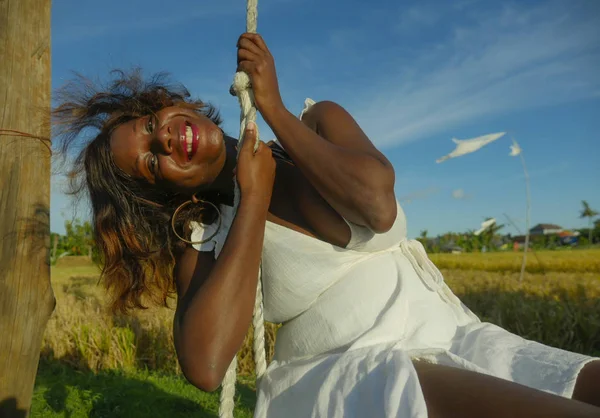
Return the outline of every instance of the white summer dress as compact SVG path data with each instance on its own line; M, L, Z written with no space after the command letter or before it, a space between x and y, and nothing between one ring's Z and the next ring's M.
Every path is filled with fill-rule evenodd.
M376 235L367 228L350 223L351 240L345 249L269 222L266 226L262 259L262 273L265 321L285 324L278 330L274 357L258 386L255 418L357 417L427 418L427 410L412 358L484 373L565 397L572 396L577 375L584 365L595 358L550 347L524 339L490 323L483 323L457 299L444 282L441 274L428 258L421 244L406 238L406 220L400 205L392 230ZM194 246L198 250L220 252L226 236L225 230L208 243ZM213 231L212 226L195 223L191 240L199 240ZM230 206L221 206L223 221L230 224L234 215ZM304 111L314 103L307 99Z

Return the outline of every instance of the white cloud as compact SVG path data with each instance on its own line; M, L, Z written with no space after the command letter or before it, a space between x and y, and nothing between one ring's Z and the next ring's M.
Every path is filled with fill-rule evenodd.
M398 197L398 201L404 204L409 204L416 200L426 199L431 196L439 193L440 189L437 187L429 187L424 189L418 190L402 196Z
M358 99L362 111L356 112L365 129L380 147L389 147L441 133L448 136L452 128L488 116L529 108L561 103L599 96L600 78L595 70L600 66L600 15L591 13L588 17L576 18L544 4L542 8L527 11L505 7L500 15L476 15L475 23L454 27L453 36L418 53L415 59L408 62L392 63L390 59L377 65L394 68L378 83L378 87L362 91ZM394 51L386 51L389 56Z
M457 200L462 200L467 198L468 197L464 190L462 189L457 189L452 191L452 197Z

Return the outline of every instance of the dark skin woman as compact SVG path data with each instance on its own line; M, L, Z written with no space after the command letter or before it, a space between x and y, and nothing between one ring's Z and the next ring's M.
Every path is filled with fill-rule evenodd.
M96 92L87 83L67 86L61 93L62 104L53 113L67 149L82 129L93 127L101 132L80 154L73 174L85 174L85 181L73 186L89 191L94 217L94 234L104 259L103 279L114 298L113 309L123 311L143 307L146 300L165 304L173 290L178 295L174 324L175 347L183 373L192 384L204 391L214 391L221 383L228 365L242 345L252 317L266 221L343 248L350 242L350 229L344 219L382 234L390 229L396 217L395 170L343 107L331 102L318 102L300 120L286 109L280 96L273 58L260 34L243 34L238 40L238 70L247 72L251 79L257 108L292 160L274 159L272 149L262 142L254 153L256 130L253 124L246 129L244 144L237 162L237 140L224 134L215 110L203 102L190 100L184 89L162 85L159 79L145 84L138 74L123 76L103 92ZM414 362L430 417L600 417L600 361L588 363L579 374L572 400L482 374L440 365ZM170 220L176 208L187 201L232 205L235 174L241 194L240 204L219 257L178 241L171 230ZM210 205L187 205L176 225L181 234L190 236L190 219L215 220Z

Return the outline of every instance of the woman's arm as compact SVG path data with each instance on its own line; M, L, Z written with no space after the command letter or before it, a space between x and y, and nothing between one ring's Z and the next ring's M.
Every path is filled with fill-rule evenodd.
M218 388L230 363L242 344L251 321L256 293L258 271L262 250L268 207L264 199L250 199L242 200L221 253L216 261L212 260L212 253L199 252L190 247L183 254L176 264L175 277L177 282L178 300L174 323L174 340L179 362L185 376L192 384L202 390L209 392Z
M209 260L212 254L199 253L189 246L176 263L175 270L178 298L174 324L174 339L180 365L185 376L192 384L205 391L213 391L219 386L229 365L242 344L252 317L256 294L258 271L263 246L265 226L271 198L276 166L270 149L262 142L254 153L256 133L255 124L249 124L239 156L236 171L241 197L240 203L221 252L216 261Z
M344 218L356 224L366 226L378 233L389 231L395 220L397 207L394 192L395 173L393 167L383 154L377 150L352 117L340 106L331 102L321 102L316 104L304 115L303 122L299 120L282 106L269 109L263 116L294 162L326 201Z
M249 74L257 107L294 162L320 194L341 216L354 223L366 226L376 232L384 232L390 229L395 220L397 208L394 193L395 174L392 165L374 146L351 116L340 106L330 102L322 102L315 105L306 115L309 126L301 122L285 108L280 96L273 57L260 35L245 33L238 40L238 70L242 70Z

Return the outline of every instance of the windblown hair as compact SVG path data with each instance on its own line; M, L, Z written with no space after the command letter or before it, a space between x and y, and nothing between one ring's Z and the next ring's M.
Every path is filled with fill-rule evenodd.
M116 127L130 120L156 113L163 108L175 105L191 109L210 118L218 126L222 122L214 106L192 98L187 90L180 84L168 84L168 76L164 73L157 74L145 81L139 68L127 72L116 70L111 72L112 78L105 86L78 75L56 92L57 105L52 112L54 135L61 155L66 158L76 148L80 148L73 165L69 170L70 194L80 197L85 192L91 201L94 239L99 250L102 263L101 279L112 297L111 307L113 312L127 313L132 308L146 309L145 300L165 306L174 290L173 269L176 255L186 247L171 231L171 218L176 208L190 197L161 189L145 181L133 178L115 165L110 148L110 135ZM183 236L190 220L213 221L216 214L206 212L209 208L200 208L195 205L188 205L177 215L177 231ZM217 194L203 194L202 198L216 204L221 203Z

